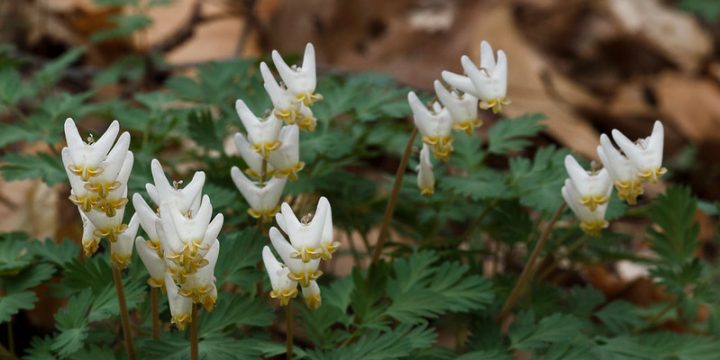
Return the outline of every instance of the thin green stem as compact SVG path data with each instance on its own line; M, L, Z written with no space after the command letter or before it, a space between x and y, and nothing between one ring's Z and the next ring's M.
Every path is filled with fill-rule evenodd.
M676 305L674 301L670 301L661 311L648 320L647 326L639 326L632 330L632 334L634 335L645 329L653 327L657 325L658 321L664 317L668 312L674 309Z
M152 339L159 340L160 330L159 310L158 301L158 288L152 286L150 291L151 299L151 305L152 327Z
M563 202L554 213L550 221L541 234L539 239L528 260L515 286L512 290L501 310L500 314L498 318L500 323L503 323L511 311L516 302L524 291L534 272L535 264L546 242L549 240L551 231L565 209L566 204Z
M391 223L399 192L409 159L412 152L413 144L418 133L417 127L414 127L409 137L403 156L397 169L393 186L388 202L381 227L379 233L377 242L374 249L370 264L371 267L379 258L382 252L384 244L388 235L390 223Z
M286 357L288 360L292 359L293 355L293 338L294 334L293 327L294 329L293 312L292 302L291 300L285 308L286 314L286 324L287 328L286 337Z
M191 351L191 360L199 360L198 341L198 314L199 308L197 304L193 304L192 310L191 321L190 335Z
M130 326L129 318L122 280L121 273L119 269L112 265L113 280L114 280L119 305L119 309L123 331L124 341L128 359L131 360L135 360L136 358Z

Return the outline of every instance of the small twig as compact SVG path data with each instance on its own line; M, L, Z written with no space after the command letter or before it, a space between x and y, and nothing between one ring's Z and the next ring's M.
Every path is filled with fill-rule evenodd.
M554 213L549 223L543 231L524 268L515 286L512 290L501 310L499 317L498 316L499 323L503 323L504 321L510 313L514 305L524 291L526 286L532 277L535 264L545 244L550 237L551 231L565 209L566 204L563 202Z
M112 265L113 280L114 280L119 305L119 309L125 344L128 360L135 360L136 357L131 332L129 318L122 280L121 273L119 269Z
M409 137L403 156L397 169L393 186L388 202L381 227L379 233L377 242L374 249L370 264L371 267L379 258L382 252L385 241L387 237L398 197L401 185L413 147L414 142L418 132L417 127L414 127Z
M291 300L285 308L286 314L286 324L287 328L286 335L286 359L290 360L293 356L293 330L294 326L293 319L293 311L292 302Z
M198 343L198 314L199 308L197 304L193 304L192 308L191 323L190 333L191 351L191 360L199 360Z
M158 293L157 295L158 288L152 286L150 290L151 300L151 305L152 327L152 339L159 340L160 328L159 312L158 299Z

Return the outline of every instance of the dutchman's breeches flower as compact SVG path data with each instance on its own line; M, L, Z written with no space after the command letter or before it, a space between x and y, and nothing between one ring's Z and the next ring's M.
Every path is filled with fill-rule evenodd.
M637 202L637 197L643 194L644 190L644 186L642 181L638 175L638 171L630 160L618 151L612 143L607 135L602 134L600 138L600 144L597 148L597 152L600 159L617 189L619 198L626 201L629 205L635 205Z
M136 213L131 218L126 229L117 236L117 241L110 243L112 265L121 270L127 268L130 263L134 242L139 226L139 219Z
M267 159L270 153L281 145L278 139L281 127L283 122L278 120L274 114L270 114L267 118L263 119L256 117L242 100L238 99L236 102L236 110L247 132L248 140L252 146L254 151L260 154L263 158Z
M165 286L168 297L168 301L171 314L171 322L180 330L184 330L191 321L192 319L192 306L193 304L192 299L185 297L179 294L179 289L169 272L165 276Z
M467 56L461 57L461 62L464 71L467 76L457 74L447 71L442 71L442 78L452 86L464 92L469 93L480 99L480 107L483 109L491 109L495 113L499 113L503 107L510 104L510 100L507 97L507 83L508 65L505 53L501 49L497 53L497 63L492 48L488 42L484 41L481 43L480 62L480 68L476 67L472 60Z
M291 280L296 281L303 287L309 286L310 282L317 279L322 275L322 271L318 269L320 260L316 259L305 262L301 259L297 258L299 251L290 244L276 227L271 227L269 233L272 244L278 254L290 271L287 277Z
M285 84L288 90L297 100L306 106L310 106L315 102L322 99L321 95L315 93L316 83L316 64L314 47L311 43L307 43L305 50L302 66L300 67L294 65L291 67L287 65L278 51L273 50L272 55L272 59L280 77Z
M303 169L305 164L299 160L299 137L300 131L298 125L289 125L282 128L280 132L279 138L281 142L281 146L270 154L268 160L274 170L274 174L279 177L286 177L292 181L297 180L297 173Z
M206 265L202 267L193 274L187 276L185 280L181 285L179 290L179 294L192 299L194 303L202 304L206 310L210 311L214 308L217 298L217 289L215 283L214 271L218 256L220 247L220 243L215 240L204 258Z
M287 178L274 177L260 186L249 179L236 166L231 169L231 178L236 186L251 207L247 211L253 218L271 219L279 210L279 203L282 192L287 181Z
M297 286L297 281L293 280L289 277L290 273L289 269L278 261L272 253L271 249L267 246L265 246L262 251L263 261L272 286L272 290L270 293L271 298L275 299L279 299L281 306L286 306L292 298L296 297L298 293Z
M265 178L271 177L275 174L275 170L269 162L265 162L265 169L263 169L263 164L264 160L262 156L254 150L253 146L250 144L242 133L235 133L234 140L236 147L247 166L244 173L252 179L259 180L263 174L263 170ZM281 148L287 145L282 141L282 129L280 137L282 143ZM271 154L271 156L276 152L274 150Z
M638 171L638 176L641 180L651 182L656 182L658 178L667 172L667 169L662 166L664 141L664 129L661 121L656 121L653 127L652 133L649 137L640 139L634 143L630 140L618 130L612 130L612 136L616 143L635 167Z
M308 215L299 220L287 203L282 203L281 210L275 217L279 227L288 235L291 245L295 250L289 255L294 259L300 259L306 263L314 259L318 259L322 258L324 252L329 249L323 249L321 244L325 229L325 223L328 219L327 212L330 211L330 205L328 201L325 197L321 197L318 203L315 213L310 220Z
M419 162L416 169L418 171L417 182L418 186L420 189L421 195L425 196L429 196L433 194L435 185L435 180L432 163L430 157L430 152L427 144L423 144L421 151L420 151Z
M591 210L586 206L581 203L581 196L575 187L573 181L567 178L561 190L562 195L565 201L575 215L580 221L580 228L586 233L591 236L599 236L602 230L608 226L608 223L605 219L605 214L607 207L607 203L598 205L594 210Z
M579 163L571 155L567 155L565 159L565 168L579 196L578 200L580 204L587 207L590 211L594 211L598 206L607 204L612 190L612 183L610 178L606 169L587 171L581 167Z
M309 308L314 310L320 308L322 301L320 289L316 281L311 281L308 287L302 287L303 296L305 303Z
M432 147L434 156L442 161L447 161L453 149L452 143L453 141L451 134L453 126L453 121L447 109L442 108L438 102L433 103L432 110L429 109L422 103L414 92L409 92L408 97L408 101L413 114L415 124L422 135L422 141Z
M447 90L437 79L434 83L435 92L439 100L448 111L453 121L453 130L463 131L468 135L472 135L475 128L481 126L482 122L478 117L478 98L468 93L460 95L454 90Z

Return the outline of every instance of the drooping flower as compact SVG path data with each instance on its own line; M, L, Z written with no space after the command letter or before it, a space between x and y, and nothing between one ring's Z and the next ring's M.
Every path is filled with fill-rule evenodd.
M314 310L319 308L321 306L322 300L321 296L320 289L316 281L311 281L308 287L302 287L303 296L305 303L309 308Z
M142 237L137 237L135 243L138 255L145 266L150 276L147 283L152 287L159 288L164 287L164 285L166 270L165 260L152 245L148 239L147 241Z
M599 236L602 230L608 226L608 223L605 219L605 214L608 204L606 203L600 204L593 210L591 210L586 206L581 203L582 197L570 179L566 179L565 183L561 190L562 195L565 201L575 215L580 221L580 228L589 235L594 236Z
M271 219L279 209L279 203L282 192L287 181L287 178L274 177L267 181L261 186L253 182L245 176L239 168L233 167L231 170L231 178L236 186L251 207L247 211L252 217L256 218Z
M87 217L84 212L80 209L78 209L80 214L83 225L83 230L82 241L81 241L85 256L90 256L94 254L98 249L100 240L95 233L96 229L92 222Z
M432 163L430 157L430 152L428 146L424 143L420 152L419 161L416 170L418 171L417 182L419 189L420 187L421 195L428 196L434 194L435 180Z
M292 181L297 179L297 173L303 169L305 164L299 160L299 127L296 125L285 126L281 129L279 137L282 146L269 154L268 161L275 170L274 175L281 177L286 177Z
M467 135L472 135L474 129L482 125L482 121L478 117L478 98L469 93L460 94L456 91L446 89L441 82L436 80L434 83L435 92L439 100L448 111L453 121L453 130L464 131Z
M243 101L239 99L236 102L236 111L247 132L248 141L252 144L253 150L260 154L263 158L267 158L271 152L280 146L280 142L278 139L281 127L283 122L278 120L272 112L266 119L260 119L256 117Z
M262 251L263 261L269 278L271 283L272 289L270 293L271 298L275 299L279 299L281 305L286 306L292 298L296 297L298 293L297 286L297 281L292 280L289 278L290 270L276 259L269 247L265 246Z
M328 201L325 197L321 197L319 201L314 215L311 220L307 216L299 220L287 203L283 203L281 207L281 212L276 215L276 220L281 229L288 235L290 242L295 250L289 255L295 259L300 259L304 262L308 262L312 260L321 258L324 251L321 245L321 242L325 228L325 223L330 205ZM281 251L276 248L277 252Z
M204 257L206 264L199 269L193 274L187 276L181 286L179 293L183 296L191 298L193 302L202 304L207 311L211 311L214 307L217 299L217 289L215 283L215 279L214 272L218 257L220 246L219 241L215 240L207 253Z
M151 161L151 171L154 184L146 184L146 189L150 197L158 208L164 203L172 203L183 213L189 213L196 212L200 205L205 179L205 173L201 171L195 172L191 181L184 187L180 189L181 182L174 182L171 184L166 177L161 164L156 158Z
M340 243L334 240L334 230L332 216L332 210L328 200L326 200L325 197L321 197L321 201L326 201L327 203L326 220L325 218L320 244L322 250L321 259L326 261L331 259L333 253L337 250L340 245Z
M299 249L294 248L284 237L277 228L271 226L269 233L272 244L278 254L290 271L288 275L288 278L299 283L303 287L309 286L310 282L319 278L323 274L319 267L320 259L315 259L305 262L302 259L296 258L299 253Z
M480 62L480 68L476 67L473 61L467 56L462 56L461 61L464 71L467 76L457 74L447 71L442 71L442 78L448 83L454 87L465 92L472 94L481 100L480 105L481 109L491 109L495 113L501 112L503 106L510 104L510 100L507 97L507 80L508 68L507 59L505 54L501 49L497 53L497 63L492 48L488 42L484 41L481 43Z
M164 283L168 297L168 301L171 314L171 322L180 330L184 330L191 321L192 319L192 306L193 304L192 299L183 296L179 294L179 289L172 277L170 273L166 273Z
M659 120L654 123L652 132L649 137L640 139L634 143L619 131L615 129L611 133L616 143L639 172L638 176L642 181L656 182L658 178L667 172L667 169L662 166L664 140L664 129L662 124Z
M594 211L598 206L607 204L612 190L612 183L610 178L606 169L602 169L598 171L586 171L571 155L567 155L565 159L565 168L574 186L574 189L577 190L579 204L587 207L590 211Z
M242 133L236 133L234 139L235 144L241 156L247 165L249 167L243 172L253 179L260 179L263 175L263 158L259 153L255 152L252 145L250 144ZM264 177L270 177L274 175L274 168L269 162L265 162ZM286 144L282 142L281 148ZM276 151L273 151L270 156L272 156ZM282 129L280 137L282 140Z
M276 118L283 121L288 124L293 124L295 123L300 101L287 89L279 84L276 80L266 63L262 62L260 65L260 70L264 83L264 87L271 100L274 108L273 110Z
M424 105L422 103L414 92L409 92L408 97L408 101L413 114L415 124L422 135L422 141L426 144L432 146L434 156L440 160L447 161L453 149L452 143L453 139L451 135L453 125L453 121L448 110L442 107L438 102L434 102L431 110Z
M618 151L612 143L607 135L602 134L600 138L600 144L597 148L598 155L618 191L618 196L629 204L634 206L637 202L637 197L643 194L644 190L644 186L638 175L638 171L630 160Z
M119 122L113 121L103 135L95 141L91 135L88 142L83 141L72 118L67 118L64 125L65 135L67 144L69 163L65 164L66 169L86 182L91 178L100 174L103 170L99 165L106 157L117 137L119 130Z
M322 99L321 95L315 93L316 81L316 69L315 52L312 43L307 43L305 50L302 66L298 67L294 65L292 67L288 66L282 58L278 51L273 50L272 54L272 58L278 73L290 92L295 96L297 100L307 106L311 106L315 102Z
M131 218L126 229L117 237L117 241L111 243L111 258L113 266L121 270L127 268L131 259L135 236L136 236L139 226L139 219L136 213Z

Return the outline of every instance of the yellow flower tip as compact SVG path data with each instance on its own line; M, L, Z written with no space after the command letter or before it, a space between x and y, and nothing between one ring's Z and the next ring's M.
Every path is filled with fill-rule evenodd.
M84 212L88 212L97 206L98 200L96 196L78 196L74 194L68 197L68 199L80 208Z
M638 177L643 181L652 183L656 183L659 178L666 173L667 173L667 169L663 167L659 167L652 170L648 170L644 171L638 173Z
M295 123L297 113L295 109L276 109L274 112L275 117L279 120L284 121L286 124L291 125Z
M300 283L302 287L306 287L310 286L310 282L319 278L323 273L320 269L313 272L296 273L291 272L287 275L290 280L296 281Z
M93 240L87 242L83 242L83 248L85 256L90 256L94 255L97 251L99 247L99 240L97 239L91 239Z
M205 310L209 312L211 312L214 308L217 300L216 296L209 295L205 295L202 300L202 304Z
M301 130L305 130L309 132L314 132L316 129L317 122L315 118L307 116L302 116L297 122L298 126Z
M483 122L479 119L469 119L457 123L453 125L453 129L457 131L464 131L467 135L472 136L475 128L482 126Z
M322 249L318 248L310 247L304 247L299 251L291 253L291 258L297 259L301 259L305 263L312 261L310 260L321 258L322 254Z
M585 233L593 237L599 237L603 229L607 227L610 224L606 220L602 220L594 221L585 221L581 222L580 227Z
M321 296L320 294L312 294L314 295L306 296L304 298L305 303L310 309L314 310L318 309L321 305L322 301Z
M299 294L297 288L292 288L290 289L276 290L272 290L270 293L271 298L275 299L279 299L281 306L287 306L290 300L294 298Z
M116 215L117 210L122 209L127 204L128 200L127 198L117 198L115 199L105 199L99 200L95 203L95 207L100 211L104 212L106 216L111 217Z
M280 211L280 205L279 205L274 208L268 211L264 211L258 210L251 208L248 209L248 214L252 217L258 219L262 218L264 220L270 220L274 217L276 213Z
M593 196L583 196L580 201L581 204L587 207L591 211L595 211L598 206L605 204L609 201L609 197L605 195L597 195Z
M119 235L127 229L127 224L120 224L113 227L96 229L93 235L98 238L102 238L103 237L107 239L111 242L117 241Z
M85 182L89 181L91 177L94 177L103 172L103 168L95 168L91 166L84 167L84 166L73 165L69 165L68 168L72 173L78 176Z
M487 100L480 101L480 108L484 110L492 109L492 112L495 114L502 112L503 107L511 104L511 100L506 97L503 98Z
M165 288L164 278L156 279L155 279L151 277L151 278L148 279L147 282L149 286L155 288L160 288L164 290L162 291L165 291L164 286Z
M615 182L615 187L618 191L618 197L626 202L630 205L636 205L638 196L642 195L644 192L644 186L641 181L633 180L621 182Z
M122 270L126 269L129 265L130 264L131 256L127 256L116 254L118 253L114 253L112 254L111 255L111 261L113 266L117 269Z
M449 157L453 150L453 145L452 147L453 140L452 136L445 136L441 137L433 136L423 136L422 141L426 144L432 146L433 155L439 160L446 162L449 160Z
M253 144L252 147L253 150L258 153L265 159L267 159L270 153L280 147L281 144L280 141L276 141L269 143Z
M108 196L111 191L119 188L122 184L118 181L114 181L110 182L89 182L84 185L85 189L86 189L92 192L97 193L100 198L104 198Z
M322 95L318 93L304 93L306 94L301 94L297 96L297 101L302 102L305 106L309 107L313 105L314 103L323 99Z
M420 194L423 196L430 196L434 194L434 188L430 187L424 187L420 189Z
M191 313L185 313L176 316L172 316L171 321L171 323L175 325L179 330L183 331L186 327L191 321L192 320Z
M288 180L293 181L297 180L298 176L297 173L301 171L305 167L305 163L303 162L299 162L285 169L277 170L276 169L276 174L281 177L287 177Z

